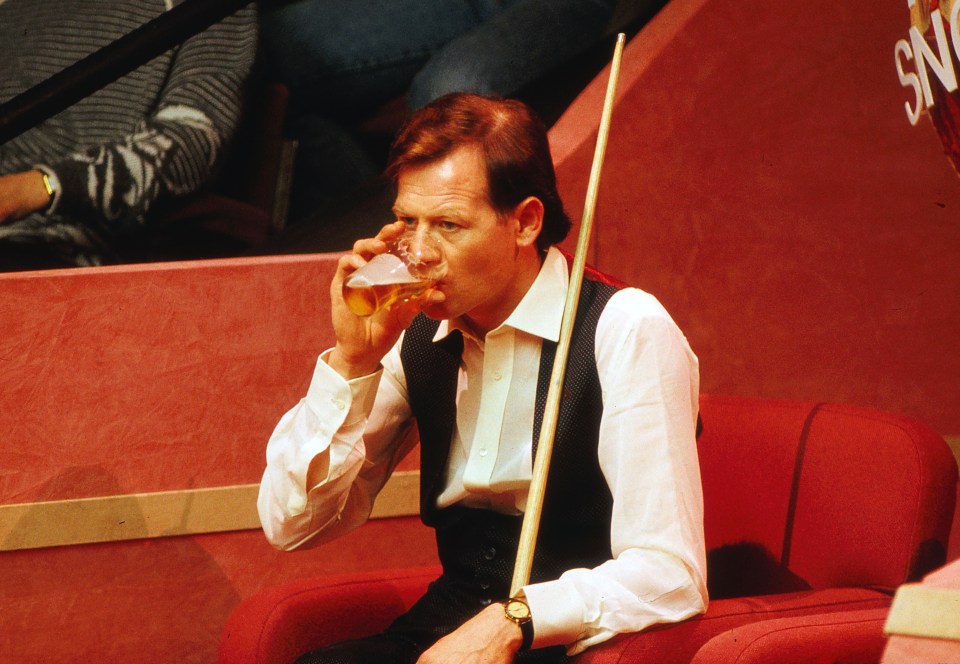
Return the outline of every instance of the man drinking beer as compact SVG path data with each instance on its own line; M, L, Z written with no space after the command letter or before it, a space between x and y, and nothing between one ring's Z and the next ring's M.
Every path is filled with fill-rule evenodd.
M266 536L283 550L314 546L344 534L367 520L376 494L411 445L402 435L413 420L419 428L421 451L421 518L435 531L443 573L420 600L381 634L303 655L301 663L440 662L451 663L558 662L621 633L686 619L704 611L707 601L701 488L695 438L698 409L698 362L683 335L654 296L589 274L581 288L531 581L513 598L508 594L569 278L567 258L555 247L571 226L559 198L545 128L525 104L457 93L442 98L413 115L393 144L387 172L397 183L396 222L356 244L340 261L330 290L336 345L321 355L305 399L282 418L268 444L258 507ZM437 238L448 270L424 295L398 302L371 316L356 316L343 301L343 282L407 230Z

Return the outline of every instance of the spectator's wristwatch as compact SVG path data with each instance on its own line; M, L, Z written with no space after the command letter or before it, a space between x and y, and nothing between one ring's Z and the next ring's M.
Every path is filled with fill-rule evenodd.
M533 638L533 629L532 618L529 606L525 601L517 598L510 598L504 604L504 611L506 618L512 621L520 627L522 638L522 642L520 650L528 650L532 644Z

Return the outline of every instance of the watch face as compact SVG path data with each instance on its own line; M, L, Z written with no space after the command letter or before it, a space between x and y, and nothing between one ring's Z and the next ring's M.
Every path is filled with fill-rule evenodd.
M510 618L519 622L530 620L531 614L527 604L519 600L511 599L505 605L505 611Z

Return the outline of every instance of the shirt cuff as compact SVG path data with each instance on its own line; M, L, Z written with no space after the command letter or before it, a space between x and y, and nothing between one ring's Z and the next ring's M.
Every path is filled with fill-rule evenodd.
M309 389L305 398L308 405L317 416L334 424L333 431L343 426L356 425L366 418L372 409L382 373L382 369L363 377L347 380L328 365L326 360L332 350L327 350L319 357Z
M523 592L530 608L534 630L533 648L539 648L558 645L568 646L580 638L583 626L583 600L573 584L561 579L559 580L525 586Z

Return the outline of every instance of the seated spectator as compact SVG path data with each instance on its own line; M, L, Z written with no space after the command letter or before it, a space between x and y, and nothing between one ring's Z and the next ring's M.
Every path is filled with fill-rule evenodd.
M118 245L145 227L152 205L163 199L192 193L208 183L239 121L244 90L257 49L257 15L251 4L37 126L0 146L0 270L95 265L116 261ZM39 3L26 0L0 0L0 41L6 57L0 58L0 102L10 99L169 10L181 0L127 0L106 3L95 0L67 0L55 3Z
M447 0L428 2L421 0L282 0L261 6L264 52L272 75L288 85L295 110L291 119L291 133L300 141L292 192L291 220L297 220L354 186L376 177L383 166L344 128L371 114L387 102L405 94L408 110L415 110L446 93L464 91L504 97L513 96L540 77L579 54L601 38L611 21L615 0Z

